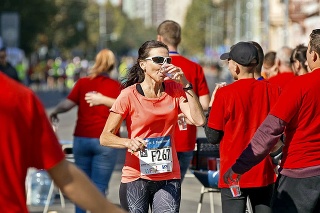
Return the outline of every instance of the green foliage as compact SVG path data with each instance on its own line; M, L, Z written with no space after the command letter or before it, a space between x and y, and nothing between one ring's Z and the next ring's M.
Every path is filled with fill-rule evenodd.
M119 35L120 35L118 40L110 44L110 49L114 50L117 54L118 55L125 55L129 54L129 52L133 50L137 50L145 41L150 40L156 39L156 29L154 28L149 28L145 29L141 20L137 19L135 20L127 20L125 23L124 27L120 33Z
M91 59L96 55L99 47L99 11L100 7L95 0L34 0L30 1L14 0L1 0L0 7L0 12L15 11L20 15L21 30L20 28L20 48L24 50L27 55L37 51L41 46L46 45L51 49L53 48L67 58L72 55L72 52L76 51ZM107 36L105 43L105 47L109 48L119 56L130 54L134 50L135 54L138 47L147 40L156 39L156 30L154 27L146 28L142 20L138 19L132 20L127 17L121 10L121 8L113 6L108 2L104 7L106 14Z
M203 54L205 46L205 37L207 26L207 21L211 14L212 2L211 0L193 0L192 4L189 7L186 16L185 24L182 28L182 42L181 46L184 52L189 55L196 55Z
M77 2L79 1L68 1L56 0L56 5L59 10L51 21L51 27L47 29L48 34L51 38L52 42L58 47L62 48L71 48L78 45L80 41L87 40L86 36L85 25L83 21L83 15L85 10L87 6L87 2L85 1Z
M43 33L45 28L49 26L53 16L56 14L57 10L53 0L34 0L30 1L14 0L1 0L0 7L0 12L18 12L20 19L20 46L27 54L34 50L38 38L38 34Z
M107 41L106 46L116 53L115 54L119 56L131 54L132 50L136 50L147 40L156 39L156 28L145 28L142 20L138 19L129 19L121 10L121 8L115 7L108 3L106 8L107 18Z

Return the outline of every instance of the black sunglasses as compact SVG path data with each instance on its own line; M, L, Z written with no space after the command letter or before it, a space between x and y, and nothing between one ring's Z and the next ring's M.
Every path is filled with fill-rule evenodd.
M171 64L172 59L169 57L156 56L154 57L149 57L144 60L150 60L154 63L161 65L165 63Z

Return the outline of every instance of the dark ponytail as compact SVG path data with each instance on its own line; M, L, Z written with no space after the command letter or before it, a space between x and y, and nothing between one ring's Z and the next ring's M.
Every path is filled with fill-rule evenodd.
M307 67L305 63L307 59L306 56L307 51L308 47L302 44L299 44L292 52L290 59L291 64L292 64L296 61L294 60L298 60L302 67L306 70L307 70Z

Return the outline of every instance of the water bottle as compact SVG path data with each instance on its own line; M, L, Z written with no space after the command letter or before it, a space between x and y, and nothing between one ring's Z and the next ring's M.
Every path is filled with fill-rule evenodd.
M37 170L32 173L30 177L31 185L31 201L30 199L31 205L38 206L45 206L51 185L52 181L48 174L45 170ZM50 202L50 206L54 201L55 194L53 193L51 197Z
M215 171L209 170L208 173L208 178L210 187L212 187L217 188L218 186L219 175L219 171Z

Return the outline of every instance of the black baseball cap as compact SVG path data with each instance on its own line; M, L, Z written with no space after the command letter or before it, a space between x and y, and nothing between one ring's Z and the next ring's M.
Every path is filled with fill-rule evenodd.
M225 60L230 59L244 66L249 66L254 65L259 63L259 57L257 49L252 43L246 42L239 42L231 47L229 52L222 54L220 57L221 60Z

